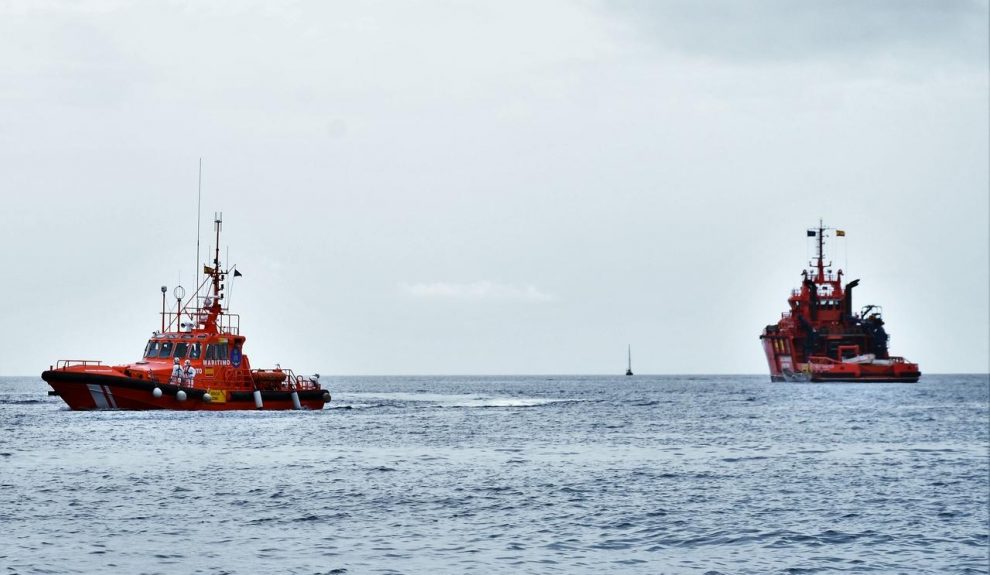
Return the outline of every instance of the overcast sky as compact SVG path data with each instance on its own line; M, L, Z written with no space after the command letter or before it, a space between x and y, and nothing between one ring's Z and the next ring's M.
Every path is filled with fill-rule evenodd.
M628 343L639 373L767 373L758 334L783 311L809 255L805 229L823 221L848 233L833 263L861 281L855 304L882 304L894 353L918 362L924 372L987 372L989 347L988 1L863 1L280 2L5 1L0 2L0 291L5 327L0 334L0 375L36 374L63 357L134 361L159 321L160 285L190 287L195 264L197 163L202 156L204 250L213 211L225 213L223 245L243 273L230 294L253 364L332 374L622 373Z

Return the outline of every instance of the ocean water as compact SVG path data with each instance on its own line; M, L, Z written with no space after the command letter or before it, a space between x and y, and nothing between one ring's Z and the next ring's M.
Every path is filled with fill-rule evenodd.
M0 573L347 573L570 573L988 573L990 472L990 381L986 375L935 375L914 384L770 384L765 376L503 377L327 377L335 401L320 412L70 412L39 378L0 378Z

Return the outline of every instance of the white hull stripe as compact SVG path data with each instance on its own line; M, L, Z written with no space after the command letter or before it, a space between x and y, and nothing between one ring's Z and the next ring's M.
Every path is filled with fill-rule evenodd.
M110 388L104 385L92 384L86 384L97 408L102 409L113 409L117 408L117 404Z

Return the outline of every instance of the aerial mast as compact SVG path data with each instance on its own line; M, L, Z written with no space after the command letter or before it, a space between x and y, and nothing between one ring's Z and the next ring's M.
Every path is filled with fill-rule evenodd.
M818 230L818 248L817 257L818 261L817 266L818 281L820 282L824 281L823 243L823 235L824 231L823 222L820 218L820 222Z
M216 234L215 255L213 262L213 278L214 296L219 304L220 292L220 271L219 248L219 239L222 226L222 212L218 213L215 212L215 217L214 221Z
M199 277L200 261L200 238L201 208L201 191L202 169L202 157L199 160L197 205L197 242L196 240L197 252L196 261L192 278L194 287L199 285L199 280L196 279Z

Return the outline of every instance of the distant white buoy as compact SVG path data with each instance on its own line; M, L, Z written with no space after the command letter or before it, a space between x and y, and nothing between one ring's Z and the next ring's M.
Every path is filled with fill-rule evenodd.
M152 392L153 397L157 399L162 397L163 393L161 389L157 387L155 387Z
M256 408L259 410L263 408L263 403L261 394L260 390L254 390L253 395L254 400Z
M299 396L296 390L291 391L291 398L293 406L293 409L297 410L301 410L302 408L300 401Z
M202 400L206 403L210 403L212 400L212 396L208 393L204 393L202 397Z
M176 394L176 399L181 402L181 401L185 401L187 397L186 393L182 390L179 390Z

